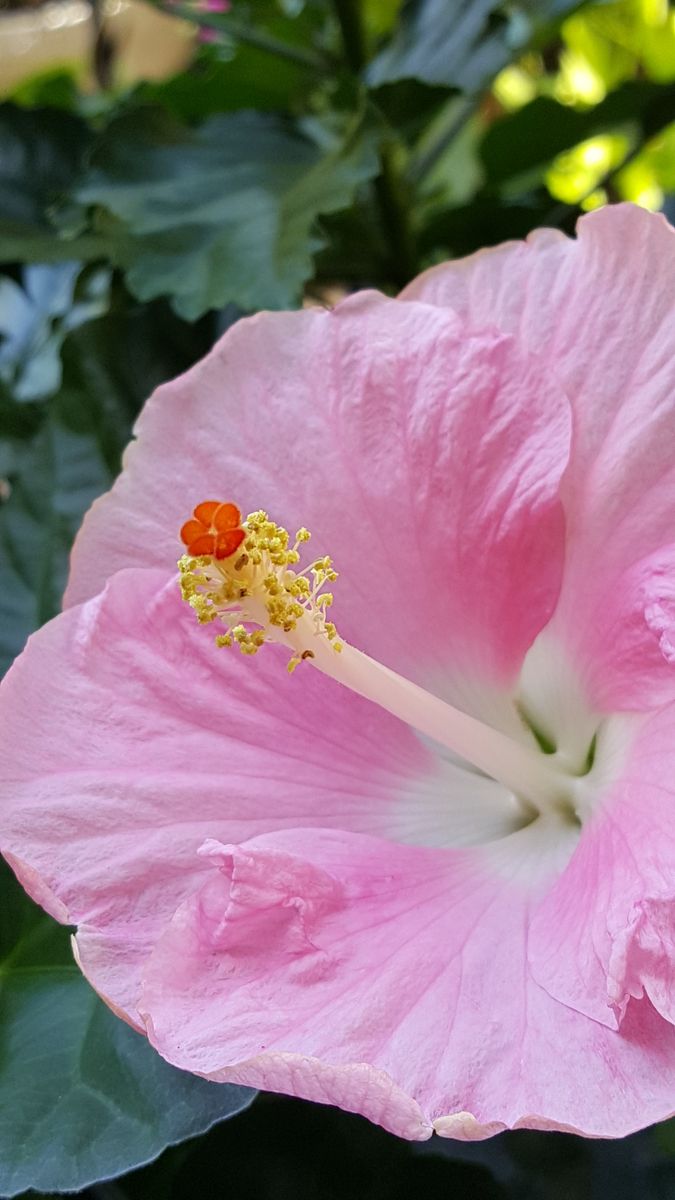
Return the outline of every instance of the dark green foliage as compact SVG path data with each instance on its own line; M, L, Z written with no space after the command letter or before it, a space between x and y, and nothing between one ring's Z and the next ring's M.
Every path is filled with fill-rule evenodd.
M80 1189L95 1180L115 1175L153 1159L168 1145L194 1135L247 1106L252 1095L247 1089L210 1084L168 1066L141 1036L111 1014L87 984L72 959L67 931L42 914L22 893L5 864L0 866L0 1196L15 1196L30 1187L62 1191Z
M671 1126L618 1142L590 1141L567 1135L519 1131L474 1144L436 1138L422 1143L404 1143L359 1117L296 1100L261 1095L243 1115L214 1129L198 1142L167 1151L158 1162L121 1180L118 1200L211 1200L377 1200L525 1200L635 1200L670 1200L675 1191L675 1158L665 1144Z
M471 94L479 92L521 50L534 43L561 18L579 6L579 0L546 0L512 5L493 0L411 0L405 5L398 33L369 67L368 77L371 84L376 85L401 79L414 78L426 83L444 85Z
M78 202L101 207L97 227L109 240L112 259L124 267L129 288L142 301L169 294L177 313L192 320L209 310L233 301L245 309L285 307L297 302L304 282L312 273L312 254L323 245L314 228L317 216L349 206L357 186L375 174L377 165L372 136L358 124L341 143L323 150L279 117L252 112L212 116L197 131L188 130L172 121L160 110L141 110L112 124L95 148L90 168L75 192Z
M675 87L639 81L625 83L595 107L582 111L567 107L545 96L539 97L522 109L490 126L481 145L480 153L488 184L499 184L522 173L548 165L554 156L596 135L626 128L644 141L675 118Z
M0 246L0 261L47 262L95 255L96 250L90 238L83 246L79 239L69 239L70 245L66 247L56 238L55 225L56 215L77 178L92 137L91 129L73 114L57 109L26 110L7 104L0 106Z
M0 671L5 671L31 631L57 613L66 577L69 550L75 533L90 502L110 485L119 469L121 454L130 436L132 422L146 397L158 383L179 373L208 346L208 339L197 329L188 330L162 306L127 307L72 329L63 342L61 353L61 378L42 404L12 403L8 395L1 410L3 438L0 444L0 477L4 482L4 502L0 504Z

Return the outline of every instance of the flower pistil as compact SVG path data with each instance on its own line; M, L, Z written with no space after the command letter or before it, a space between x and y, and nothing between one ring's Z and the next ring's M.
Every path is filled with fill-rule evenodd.
M334 597L323 588L338 577L329 557L317 558L300 571L300 546L311 538L308 529L298 529L293 544L287 531L262 511L251 513L243 522L236 504L207 501L195 508L193 519L182 526L181 537L188 551L178 562L182 598L191 606L201 624L222 623L226 630L214 639L221 648L237 645L244 655L254 655L268 642L280 643L292 651L287 670L292 673L303 660L358 694L374 702L500 782L541 811L563 812L574 806L574 781L553 768L539 750L518 742L443 701L338 637L335 625L325 618Z
M180 535L188 551L178 562L182 596L194 610L200 623L221 622L227 630L216 637L217 646L228 647L236 643L243 654L254 655L267 641L282 642L294 651L287 667L291 672L305 659L314 657L314 650L305 643L318 637L330 643L334 652L342 649L334 623L326 619L326 613L333 601L332 593L322 589L338 577L329 557L316 558L303 570L295 569L300 562L300 546L312 537L306 528L299 529L292 544L287 530L273 522L263 510L249 514L243 523L239 508L230 502L206 501L195 508L193 518L183 525Z

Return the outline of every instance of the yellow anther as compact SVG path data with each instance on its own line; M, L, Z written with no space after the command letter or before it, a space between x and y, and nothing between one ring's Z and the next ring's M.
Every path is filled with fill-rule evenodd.
M297 532L293 546L286 530L269 519L268 514L261 510L249 515L240 527L245 533L240 553L222 558L184 555L179 562L181 595L204 625L219 619L227 628L214 639L219 647L237 646L244 655L254 655L268 640L292 645L293 653L287 668L292 672L304 660L314 658L314 650L301 644L322 637L337 650L341 649L335 625L325 620L325 613L333 602L333 593L319 591L324 584L338 578L329 556L316 559L306 569L294 570L300 559L298 547L310 539L310 532L302 526Z

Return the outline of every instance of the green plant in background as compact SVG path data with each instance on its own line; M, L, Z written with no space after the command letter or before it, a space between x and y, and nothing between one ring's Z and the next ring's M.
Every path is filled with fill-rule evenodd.
M423 266L550 224L571 232L579 212L620 198L667 211L675 184L675 15L664 0L580 4L572 0L410 0L234 0L229 8L213 2L165 6L202 33L189 69L162 81L125 84L110 45L104 87L82 92L83 69L27 79L0 106L0 562L0 655L5 669L31 631L57 611L71 542L84 510L114 477L138 407L155 385L189 367L242 312L289 307L369 284L393 293ZM132 1031L112 1020L72 965L64 935L26 902L6 870L0 877L0 1195L79 1188L125 1172L249 1104L250 1093L201 1083L165 1066ZM183 1196L201 1178L202 1195L447 1195L452 1184L477 1196L582 1196L620 1160L568 1139L564 1165L548 1141L530 1133L451 1162L458 1149L416 1151L337 1113L308 1117L320 1138L356 1145L365 1192L359 1192L344 1163L324 1172L298 1148L292 1169L277 1145L267 1163L243 1165L244 1146L273 1137L274 1110L293 1143L298 1102L266 1101L229 1128L164 1155L157 1166L94 1193L103 1196ZM675 1187L667 1126L658 1145L643 1136L630 1169L620 1167L612 1195L666 1196ZM242 1192L209 1191L215 1160L227 1153L239 1164ZM379 1175L364 1166L371 1156L385 1165ZM288 1187L272 1193L267 1170Z
M658 88L637 90L646 83L669 85L675 78L675 13L663 0L626 0L588 8L566 20L561 29L561 44L557 71L547 74L539 57L530 55L519 64L506 69L494 82L493 93L505 108L514 112L541 95L554 99L559 107L548 111L562 129L565 118L560 105L580 114L596 112L595 134L555 156L544 179L551 195L587 210L615 198L630 200L651 209L659 209L672 189L675 124L654 128L673 112L659 113L661 98L669 102L668 94ZM651 94L652 118L643 119L635 101L642 95L646 100ZM621 95L627 97L621 112ZM603 129L603 113L609 117Z

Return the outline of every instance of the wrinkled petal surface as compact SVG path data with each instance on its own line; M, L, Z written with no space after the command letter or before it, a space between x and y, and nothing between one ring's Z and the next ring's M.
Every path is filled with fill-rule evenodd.
M510 243L428 271L403 291L402 299L419 300L454 311L473 328L495 327L513 334L521 347L545 354L551 375L570 397L574 416L572 453L563 491L568 530L564 586L552 628L589 684L591 701L602 710L641 708L645 693L644 667L636 672L632 655L622 659L623 669L608 659L604 637L608 608L615 631L621 615L620 596L627 595L623 618L632 630L624 634L653 666L656 679L650 706L663 703L664 661L655 655L649 617L639 623L640 647L636 641L635 594L628 578L636 563L672 544L675 479L675 406L672 399L675 352L675 232L664 218L628 204L605 208L580 219L575 241L549 230L537 231L524 243ZM675 669L669 670L669 699L675 698Z

